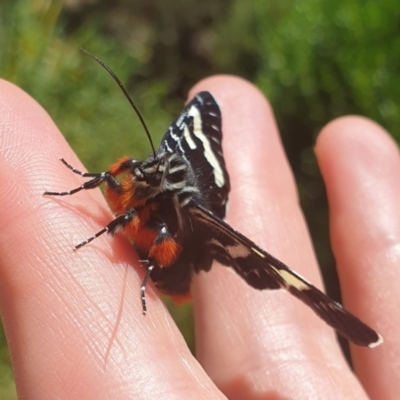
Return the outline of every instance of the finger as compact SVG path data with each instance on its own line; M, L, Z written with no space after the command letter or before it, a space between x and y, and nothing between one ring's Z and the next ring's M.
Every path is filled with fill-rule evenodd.
M147 293L149 313L145 318L141 312L139 290L144 271L138 266L130 245L123 239L103 236L76 252L72 251L73 246L101 229L112 217L98 189L62 198L43 197L44 190L66 190L79 186L83 179L58 162L58 158L64 157L79 170L83 168L49 117L36 103L20 90L8 83L0 80L0 231L0 308L11 353L19 397L40 398L48 397L90 399L129 398L221 398L218 391L193 358L150 284Z
M331 235L340 278L343 296L346 306L378 330L384 338L383 345L371 351L354 347L352 351L355 369L371 398L397 398L400 388L398 377L400 370L399 362L400 350L398 338L398 320L400 305L398 290L400 283L399 269L400 261L400 211L399 207L400 191L400 159L397 145L382 128L367 120L355 117L350 117L337 120L327 126L318 139L316 151L323 175L326 183L330 209Z
M195 307L197 350L198 357L206 370L221 389L231 399L255 399L274 392L286 398L363 398L363 391L359 384L352 376L338 348L333 331L317 318L313 312L284 291L256 291L225 267L216 266L208 274L200 274L195 286ZM209 90L214 94L222 109L224 138L223 145L228 170L231 176L232 190L228 207L227 222L321 288L321 281L305 223L300 209L293 177L283 150L271 110L264 98L253 86L237 78L218 77L203 81L191 91Z

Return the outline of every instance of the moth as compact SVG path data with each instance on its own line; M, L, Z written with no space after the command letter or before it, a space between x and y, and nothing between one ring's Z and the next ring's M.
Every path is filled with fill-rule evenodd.
M375 347L384 341L378 333L323 293L304 278L230 226L224 220L230 185L222 149L222 118L220 108L211 93L205 91L197 94L187 105L167 130L158 149L154 148L150 135L139 112L118 78L102 61L88 53L112 75L138 115L148 136L154 152L143 161L127 157L121 158L106 171L98 173L80 172L62 159L65 166L88 180L73 190L61 192L44 192L49 196L67 196L105 184L105 195L115 215L114 219L100 231L74 248L79 249L104 233L114 235L123 232L130 240L146 270L141 289L141 298L143 313L147 312L145 293L147 283L150 278L162 293L176 297L185 297L189 295L193 275L201 271L210 271L214 260L231 268L252 287L259 290L285 289L307 305L321 318L341 335L357 345Z

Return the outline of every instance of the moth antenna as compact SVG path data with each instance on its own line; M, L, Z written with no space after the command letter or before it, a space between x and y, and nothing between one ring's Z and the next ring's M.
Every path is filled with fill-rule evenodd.
M140 112L125 88L122 83L113 71L101 60L85 49L81 48L81 51L85 53L93 59L105 69L111 76L118 85L121 90L127 99L137 115L145 131L150 143L153 153L154 157L156 157L156 153L154 145L149 131Z

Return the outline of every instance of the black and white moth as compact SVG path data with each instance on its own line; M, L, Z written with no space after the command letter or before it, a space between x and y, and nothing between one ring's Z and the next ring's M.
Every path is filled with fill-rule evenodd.
M130 239L147 271L141 288L142 310L146 314L145 288L150 277L161 292L178 297L189 294L193 274L202 271L209 271L214 260L231 268L254 289L285 289L306 304L321 318L341 335L359 346L375 347L384 341L378 333L326 295L301 276L223 221L230 187L229 175L226 168L221 144L222 138L222 120L219 106L210 92L201 92L194 97L167 130L158 149L143 162L126 157L113 164L108 171L97 173L79 172L62 159L64 164L75 173L90 179L77 188L66 192L48 192L44 194L58 196L71 195L82 190L94 188L105 182L106 187L105 194L116 216L107 226L95 235L75 247L81 247L104 233L114 234L122 232ZM101 61L93 57L114 77L132 105L136 109L119 80Z

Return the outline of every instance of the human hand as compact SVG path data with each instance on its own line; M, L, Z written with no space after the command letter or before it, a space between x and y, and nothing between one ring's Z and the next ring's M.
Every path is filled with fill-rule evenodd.
M357 379L349 369L340 351L333 331L315 316L312 311L284 291L255 291L225 267L216 266L208 273L195 277L193 288L196 329L197 362L189 351L152 284L147 287L148 316L143 317L139 295L143 272L128 242L122 238L102 237L74 253L72 247L107 224L112 217L99 190L87 191L64 199L44 198L41 193L49 189L70 189L82 182L57 160L62 156L78 169L81 165L46 113L25 94L8 83L0 81L0 172L1 176L0 199L0 309L11 353L19 396L28 398L131 399L223 399L224 395L231 399L355 399L370 398L389 399L398 397L399 349L396 330L400 298L396 296L400 280L398 275L400 230L399 199L400 160L396 143L375 123L356 117L341 118L326 126L317 141L316 152L325 181L330 205L332 240L346 307L382 334L386 342L376 349L351 347ZM261 94L245 81L230 77L214 77L201 82L191 91L192 95L202 90L210 90L220 104L223 116L224 152L232 183L227 222L318 286L322 283L298 201L294 181L282 149L271 111Z

